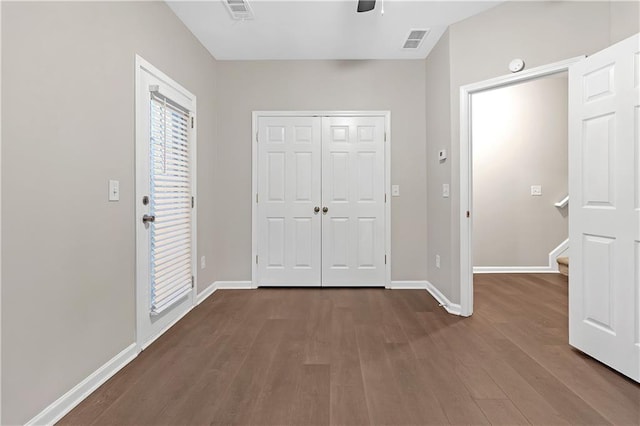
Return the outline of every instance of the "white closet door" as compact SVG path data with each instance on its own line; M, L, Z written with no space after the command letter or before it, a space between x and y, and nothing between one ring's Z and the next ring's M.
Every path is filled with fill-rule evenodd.
M322 239L322 286L385 286L385 158L384 154L385 132L385 119L381 117L323 117L322 122L323 141L322 189L323 210Z
M640 36L637 35L593 55L571 67L569 74L569 147L570 169L569 177L571 202L569 222L570 226L571 260L569 282L569 330L570 344L635 380L640 381L640 145Z
M319 117L259 117L258 122L258 256L258 285L309 286L321 286L321 219L320 206L321 198L320 182L321 170L321 129Z

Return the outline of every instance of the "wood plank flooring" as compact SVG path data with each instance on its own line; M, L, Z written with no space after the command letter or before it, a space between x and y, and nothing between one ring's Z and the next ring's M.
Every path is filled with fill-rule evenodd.
M363 425L489 424L504 425L539 424L640 425L640 386L568 346L567 327L567 277L547 274L495 275L475 276L475 314L468 319L448 315L425 290L339 289L298 289L222 290L215 293L59 422L63 425L214 425L220 424L291 425Z

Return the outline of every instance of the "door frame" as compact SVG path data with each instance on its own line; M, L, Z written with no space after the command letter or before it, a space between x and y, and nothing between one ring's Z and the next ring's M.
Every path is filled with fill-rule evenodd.
M459 196L460 246L459 254L460 264L460 316L471 316L473 312L473 243L472 220L467 216L467 212L473 213L472 194L473 175L472 171L471 96L476 93L520 83L563 72L567 72L571 65L583 60L584 55L541 66L517 73L502 76L466 85L460 87L460 137L459 141L460 159L460 192Z
M135 153L134 163L135 181L134 189L135 233L135 268L136 272L135 289L135 301L136 323L135 339L138 352L142 351L187 314L197 303L197 196L197 99L195 95L140 56L136 54L135 59ZM145 340L141 333L144 316L150 313L140 306L142 292L149 290L138 264L149 259L140 259L138 243L139 235L142 230L143 225L140 219L146 211L141 201L144 194L139 193L141 184L148 177L143 174L138 162L144 157L141 152L145 144L149 145L148 134L142 126L141 118L145 114L149 114L146 108L149 104L142 98L142 72L147 72L186 97L192 100L193 110L189 112L196 118L190 134L191 151L190 155L191 169L191 193L194 198L194 204L192 210L191 248L192 252L191 273L194 278L194 284L189 296L192 301L191 306L183 312L179 313L176 318L170 322L155 335Z
M255 289L258 285L258 269L255 261L258 250L258 225L256 195L258 191L258 175L257 171L258 161L258 144L257 139L258 121L260 117L336 117L384 117L386 137L384 152L385 158L385 177L384 188L387 199L385 203L385 250L387 257L387 262L385 266L385 288L391 288L391 182L390 168L391 158L391 111L329 111L323 110L321 111L252 111L252 131L251 135L252 157L252 189L251 194L252 216L252 255L251 260L252 270L251 287Z

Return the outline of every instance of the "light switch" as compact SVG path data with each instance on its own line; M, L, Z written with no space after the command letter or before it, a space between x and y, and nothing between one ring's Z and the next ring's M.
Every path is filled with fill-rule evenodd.
M119 187L119 181L117 180L109 180L109 201L119 201L120 194Z
M400 194L399 185L392 185L392 196L396 197L401 195Z
M449 184L443 184L442 187L442 197L444 198L448 198L450 194L450 188Z
M542 194L542 186L540 185L532 185L531 188L531 195L534 196L541 196Z

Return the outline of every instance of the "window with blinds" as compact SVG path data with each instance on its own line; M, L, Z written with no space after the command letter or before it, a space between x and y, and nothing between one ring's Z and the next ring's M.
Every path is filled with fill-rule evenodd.
M192 220L190 151L189 140L189 113L158 93L151 91L150 142L150 213L156 218L151 226L150 263L150 305L151 314L159 314L187 295L192 290L192 252Z

